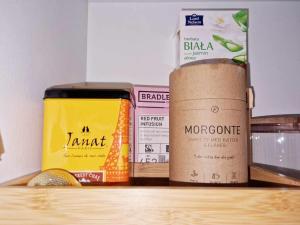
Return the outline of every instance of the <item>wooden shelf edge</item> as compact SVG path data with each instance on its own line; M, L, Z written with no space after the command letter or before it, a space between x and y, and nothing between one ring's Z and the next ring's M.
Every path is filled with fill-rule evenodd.
M35 172L19 177L16 178L0 184L0 187L8 186L19 185L26 185L28 182L29 181L35 176L41 172L39 171L35 171Z
M134 177L153 177L168 178L169 176L169 163L132 163Z
M283 185L297 186L300 187L300 180L295 178L291 177L278 173L275 172L261 166L257 165L252 165L250 168L251 179L254 180L267 182L280 184Z
M219 188L185 187L91 187L80 188L64 187L56 188L0 187L0 201L2 206L0 210L0 224L6 225L15 224L88 224L118 224L121 220L123 224L218 224L222 223L229 224L262 224L266 225L300 224L300 189L272 188Z

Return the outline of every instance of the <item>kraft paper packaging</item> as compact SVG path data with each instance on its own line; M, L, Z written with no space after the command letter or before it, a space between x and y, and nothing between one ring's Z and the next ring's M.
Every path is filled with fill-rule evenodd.
M219 183L223 184L238 183L248 183L247 145L248 127L247 123L248 119L248 115L246 97L247 82L245 69L241 66L222 60L209 60L196 63L188 64L172 72L170 76L170 180L178 182L199 183Z

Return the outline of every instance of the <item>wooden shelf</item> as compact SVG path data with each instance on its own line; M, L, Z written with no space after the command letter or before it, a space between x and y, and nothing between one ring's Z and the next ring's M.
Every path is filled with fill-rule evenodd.
M0 193L1 208L0 213L0 224L6 225L15 224L29 225L42 224L137 224L214 224L262 224L266 225L300 224L300 189L290 188L213 188L191 187L116 187L52 188L2 187Z
M286 171L282 174L274 172L275 168L264 168L260 165L252 165L250 171L252 180L249 184L254 187L236 188L181 187L167 186L157 186L153 187L145 186L98 186L77 188L73 187L39 187L31 188L24 186L37 172L9 181L0 185L0 201L1 205L0 214L0 225L72 224L82 224L86 225L93 224L160 224L164 225L183 224L244 224L283 225L290 224L300 225L300 195L299 180L285 176ZM149 175L144 165L138 165L140 172ZM146 185L150 180L159 181L153 178L145 181ZM144 180L136 183L143 184ZM261 185L265 186L263 188L257 187ZM152 184L158 185L157 181ZM283 186L280 188L273 186ZM292 187L289 185L297 185Z

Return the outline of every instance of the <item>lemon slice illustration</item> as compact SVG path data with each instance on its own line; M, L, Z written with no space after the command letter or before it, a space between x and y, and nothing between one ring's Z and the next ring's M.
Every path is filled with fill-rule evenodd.
M27 186L33 187L34 186L81 186L80 182L71 174L67 171L62 169L49 169L42 172L33 178L28 182Z

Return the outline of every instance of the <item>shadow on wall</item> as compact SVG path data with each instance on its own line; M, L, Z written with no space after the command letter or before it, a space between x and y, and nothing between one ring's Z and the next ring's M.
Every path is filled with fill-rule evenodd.
M0 161L1 159L1 158L4 153L4 146L1 134L1 130L0 132Z

